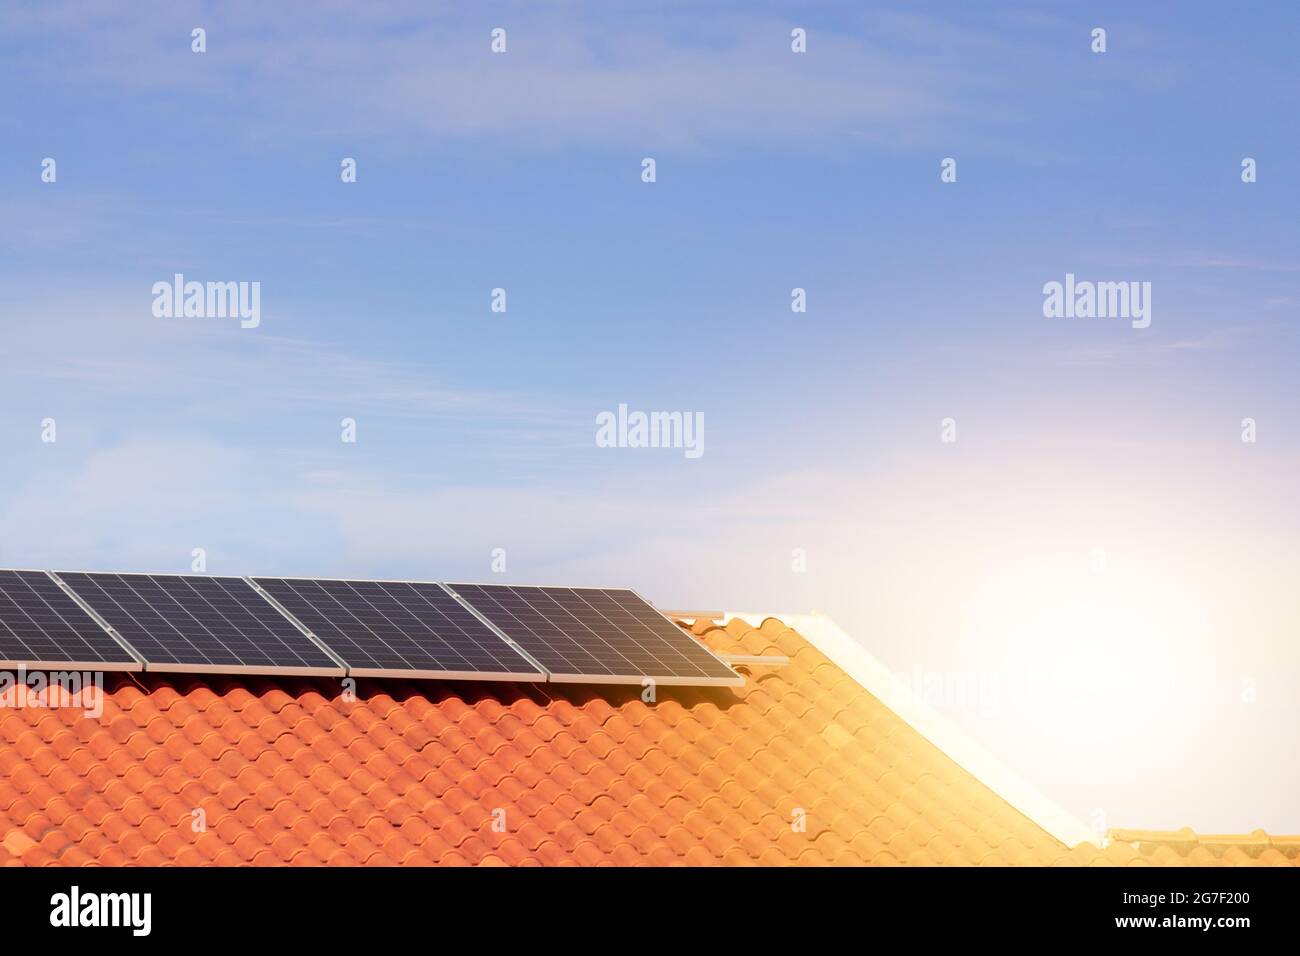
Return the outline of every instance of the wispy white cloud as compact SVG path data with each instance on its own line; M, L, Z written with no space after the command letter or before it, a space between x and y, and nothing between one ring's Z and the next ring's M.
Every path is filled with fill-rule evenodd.
M215 515L223 516L222 535L249 543L257 536L259 499L247 496L248 485L239 478L252 470L251 455L206 439L139 437L81 455L67 436L61 442L41 448L40 462L29 462L29 483L11 490L0 509L0 554L6 564L30 567L94 567L187 569L191 548L212 545Z
M1133 365L1176 361L1180 356L1234 350L1287 333L1286 327L1270 323L1202 328L1187 335L1134 335L1121 328L1122 334L1099 343L1094 340L1064 346L1056 340L1032 345L998 342L981 345L947 345L944 351L978 358L986 363L1035 365L1042 362L1065 365Z
M1126 363L1143 362L1172 357L1184 353L1201 353L1223 351L1238 347L1250 338L1268 334L1271 330L1267 327L1255 326L1231 326L1210 329L1199 334L1164 340L1150 340L1131 337L1104 347L1084 346L1050 350L1050 354L1063 363L1089 365L1114 365Z
M53 31L61 39L30 66L48 81L109 84L134 92L182 92L239 106L240 123L231 132L259 137L364 135L409 136L489 136L505 145L562 146L573 142L687 148L738 136L786 146L833 133L883 141L935 132L955 107L956 76L938 60L907 56L881 41L990 43L972 36L924 37L915 19L878 23L892 38L853 29L812 31L815 55L797 56L790 52L790 23L784 19L697 9L611 16L518 5L486 13L472 25L422 4L332 5L316 9L236 2L213 11L195 5L80 7L80 17L55 4L42 19L29 11L9 12L4 24L12 36ZM208 53L199 58L189 51L189 30L198 23L208 29ZM489 50L489 29L498 24L508 30L509 53L495 56Z
M1214 269L1248 270L1253 271L1283 273L1295 273L1300 272L1300 263L1284 262L1273 260L1251 258L1227 255L1206 256L1195 264L1201 268Z
M0 231L0 246L25 252L37 250L42 252L90 243L102 239L115 217L124 213L129 206L124 200L109 196L67 195L48 189L42 197L0 200L0 221L5 225Z
M151 315L148 289L140 289L137 307L113 305L131 297L117 289L105 296L60 296L48 303L25 299L10 305L16 317L6 332L7 347L0 355L0 396L58 395L63 405L80 398L95 404L115 404L119 414L135 401L155 404L155 423L164 424L170 411L203 409L208 419L235 420L265 419L267 415L340 410L381 415L390 421L417 421L456 431L507 434L524 445L555 445L563 440L557 433L588 417L586 408L574 408L556 397L500 386L451 381L413 361L374 357L326 340L310 340L222 325L218 319L157 319Z

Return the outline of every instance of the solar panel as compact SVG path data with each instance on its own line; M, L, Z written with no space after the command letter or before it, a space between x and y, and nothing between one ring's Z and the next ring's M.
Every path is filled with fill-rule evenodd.
M545 674L440 585L435 583L289 578L256 578L254 582L341 658L356 676L518 680L523 681L545 680Z
M344 668L241 578L221 576L60 572L58 576L144 658L146 671L217 673L264 673L343 676Z
M44 571L20 570L0 570L0 666L7 668L25 667L47 669L120 670L139 671L141 664Z
M634 592L627 589L612 589L470 584L451 584L447 586L551 673L551 680L562 682L640 683L648 677L663 685L732 686L743 684L743 678Z

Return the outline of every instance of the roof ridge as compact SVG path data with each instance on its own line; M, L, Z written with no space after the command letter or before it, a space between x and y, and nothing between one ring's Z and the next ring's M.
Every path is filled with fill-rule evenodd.
M1248 833L1222 834L1198 834L1189 827L1174 831L1121 828L1112 828L1107 834L1112 841L1135 845L1144 844L1169 847L1185 854L1196 848L1225 851L1235 848L1245 851L1275 849L1287 855L1300 854L1300 835L1273 835L1260 828Z

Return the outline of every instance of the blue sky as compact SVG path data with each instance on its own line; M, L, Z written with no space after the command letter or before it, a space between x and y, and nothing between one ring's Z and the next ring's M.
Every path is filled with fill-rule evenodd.
M264 4L9 4L0 15L0 79L9 92L0 137L1 432L10 451L0 481L0 563L15 566L188 570L193 547L206 548L210 571L489 579L491 549L507 549L507 580L629 584L664 605L827 612L899 672L996 672L1005 695L994 712L953 715L1080 816L1133 826L1300 830L1294 805L1295 645L1298 246L1296 11L1282 4L1241 14L1214 4L979 4L655 5L338 3L289 11ZM1153 324L1043 318L1042 285L1065 276L1153 283ZM704 413L706 453L595 447L594 415L618 406ZM262 323L153 317L150 286L179 272L189 279L262 283ZM1071 607L1102 608L1101 637L1051 625ZM1104 594L1082 568L1098 547L1109 557ZM789 52L793 26L808 29L808 53ZM357 158L358 182L340 183L341 158ZM508 290L508 313L488 310L493 287ZM489 32L507 29L508 53L490 53ZM958 160L957 183L939 182L942 158ZM958 421L958 443L939 443L944 417ZM1257 419L1259 442L1240 442L1242 418ZM794 286L807 289L808 313L789 311ZM1258 160L1258 182L1241 182L1242 157ZM342 418L357 419L358 442L340 442ZM207 29L207 53L190 52L193 27ZM40 181L42 158L57 160L57 183ZM1107 29L1107 52L1089 51L1095 26ZM639 180L645 156L657 160L657 183ZM40 442L44 418L56 419L58 442Z

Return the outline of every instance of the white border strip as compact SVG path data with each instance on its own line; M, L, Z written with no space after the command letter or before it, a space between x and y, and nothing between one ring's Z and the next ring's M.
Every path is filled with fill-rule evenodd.
M804 637L861 686L964 769L1017 810L1068 847L1087 842L1098 844L1103 843L1092 831L996 757L972 737L922 701L890 671L830 618L820 614L761 614L749 612L727 612L723 620L739 619L758 629L767 618L775 618Z

